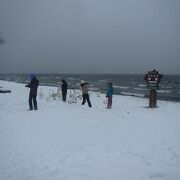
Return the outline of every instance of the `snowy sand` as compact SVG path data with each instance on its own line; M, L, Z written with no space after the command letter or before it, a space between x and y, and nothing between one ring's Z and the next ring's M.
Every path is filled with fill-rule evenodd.
M38 98L39 111L27 111L28 107L28 97L29 89L25 88L23 84L17 84L12 82L0 81L0 86L13 92L9 94L0 94L0 180L121 180L180 180L180 103L162 101L158 101L158 108L153 109L147 108L148 104L148 99L122 96L113 96L113 107L111 110L105 109L104 99L106 95L98 93L91 93L90 97L93 107L81 106L81 99L75 104L64 103L59 99L47 101L49 89L57 90L57 88L51 87L38 87L43 90L44 96L43 100Z

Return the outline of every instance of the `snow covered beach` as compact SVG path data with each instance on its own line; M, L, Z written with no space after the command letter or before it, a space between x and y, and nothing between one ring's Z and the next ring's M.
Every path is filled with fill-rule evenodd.
M28 107L28 97L29 89L25 88L23 84L19 84L11 82L0 81L0 86L13 92L9 94L0 94L0 180L99 180L164 180L180 180L180 130L180 103L164 101L158 101L158 108L154 109L145 108L148 106L148 99L138 98L134 97L118 96L113 96L113 108L110 110L105 109L105 95L98 93L91 93L90 99L93 107L89 108L86 103L83 107L79 99L76 104L71 104L65 103L58 99L47 101L49 89L53 89L57 92L57 87L38 87L44 92L44 99L38 99L39 111L27 111Z

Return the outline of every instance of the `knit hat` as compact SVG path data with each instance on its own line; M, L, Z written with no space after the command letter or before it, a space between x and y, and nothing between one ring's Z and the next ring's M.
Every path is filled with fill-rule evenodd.
M29 77L31 81L35 76L34 74L30 74Z
M83 80L79 81L81 82L81 84L87 83Z

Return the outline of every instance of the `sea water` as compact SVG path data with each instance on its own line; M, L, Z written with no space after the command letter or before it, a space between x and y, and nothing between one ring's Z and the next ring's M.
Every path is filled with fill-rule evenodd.
M63 79L65 79L68 83L68 88L73 89L79 89L80 87L80 81L83 80L87 81L89 84L89 88L91 91L106 92L108 82L112 82L114 87L114 90L115 94L127 95L131 96L144 97L148 97L149 91L147 87L146 81L144 81L144 75L136 74L126 74L128 75L122 74L36 74L36 75L39 80L41 85L54 86L60 86L62 78ZM163 75L158 92L158 99L174 101L176 101L180 102L180 75ZM29 81L29 75L27 74L0 74L0 78L1 80L12 81L20 83L28 83Z

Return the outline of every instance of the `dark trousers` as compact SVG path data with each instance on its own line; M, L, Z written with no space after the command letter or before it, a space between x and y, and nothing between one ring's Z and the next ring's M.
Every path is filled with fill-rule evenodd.
M37 110L37 103L36 96L38 95L31 95L30 93L29 98L29 109L32 110L33 110L33 104L34 106L34 110Z
M109 97L108 98L107 108L111 108L112 106L112 97L113 96Z
M67 91L66 93L62 93L62 98L65 103L66 99Z
M89 108L90 107L92 107L89 97L89 94L83 94L83 100L82 105L84 105L86 101L87 100Z

